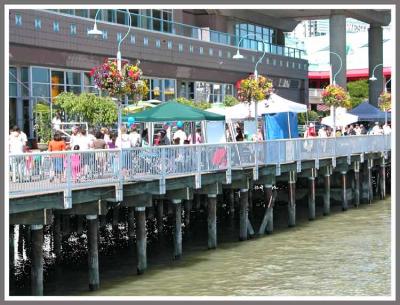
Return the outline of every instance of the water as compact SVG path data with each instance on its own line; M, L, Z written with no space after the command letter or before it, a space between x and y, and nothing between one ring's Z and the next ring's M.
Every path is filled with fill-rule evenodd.
M297 204L297 222L295 228L287 228L287 207L282 204L274 208L274 233L242 242L238 242L238 226L237 219L234 225L220 215L218 225L218 250L207 250L205 214L201 214L192 224L196 229L186 233L183 240L183 258L179 261L172 260L172 240L167 236L162 242L150 236L148 251L148 269L144 275L136 276L135 248L127 247L124 239L113 240L110 234L108 243L114 243L112 247L102 246L100 256L100 290L89 293L85 248L76 251L63 265L55 268L50 258L48 259L45 276L45 295L122 296L380 296L390 296L390 276L391 270L390 253L390 227L391 219L390 198L383 201L376 201L371 205L362 204L359 208L350 208L347 212L342 212L339 205L333 205L331 215L327 217L322 216L322 205L317 203L317 220L308 222L306 203ZM29 284L21 280L11 288L11 294L29 294ZM21 261L18 270L20 275L29 268ZM256 221L252 224L257 231L260 223ZM84 242L76 242L75 249L78 245ZM261 215L261 209L255 212Z

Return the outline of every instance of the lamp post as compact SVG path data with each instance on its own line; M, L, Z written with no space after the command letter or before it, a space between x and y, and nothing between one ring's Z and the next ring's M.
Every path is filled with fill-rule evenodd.
M383 67L383 64L378 64L378 65L374 67L372 75L369 79L371 81L376 81L377 79L374 74L374 71L377 66L382 65ZM384 89L385 94L387 91L387 85L391 79L390 77L389 80L385 82ZM387 124L387 110L385 110L385 124Z
M122 43L128 35L131 29L131 15L128 9L126 9L126 11L128 15L129 26L128 30L124 36L118 43L117 56L117 68L119 72L121 72L122 66L122 60L120 48ZM121 103L121 102L118 98L117 102L118 110L118 136L120 139L121 135L122 116ZM98 14L100 11L100 9L98 9L95 16L94 25L93 29L89 30L88 33L90 35L101 35L103 32L97 29L97 18Z
M332 81L333 85L336 85L336 77L341 70L342 68L342 59L340 55L334 52L330 51L328 52L331 53L337 56L340 62L340 66L338 70L333 77ZM335 106L332 106L332 107L331 111L332 109L333 125L334 137L336 137L336 111ZM332 72L332 65L330 65L331 69Z
M260 40L263 42L264 46L264 51L262 55L258 60L255 65L254 71L254 75L257 82L258 74L257 67L262 61L266 53L266 43L264 40ZM236 59L241 59L245 58L241 55L239 50L240 44L243 40L245 38L251 35L257 37L257 35L252 33L251 33L244 36L240 39L238 44L237 47L237 53L231 58ZM258 124L257 101L254 101L255 105L255 111L254 115L255 117L255 131L256 141L258 141L257 132L258 128ZM253 101L250 101L250 105L251 103Z

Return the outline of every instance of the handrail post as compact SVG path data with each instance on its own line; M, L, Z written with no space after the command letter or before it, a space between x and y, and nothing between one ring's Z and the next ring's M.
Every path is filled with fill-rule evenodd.
M227 153L227 161L226 178L226 182L227 184L231 184L232 180L232 173L231 156L231 145L228 144L226 147Z
M194 147L196 154L196 166L197 172L195 175L195 188L200 190L202 182L201 181L201 157L202 147L200 146L196 146Z
M165 147L161 147L161 173L160 173L161 175L159 183L159 190L160 194L165 194L166 192L166 163L165 165L166 159L166 149Z
M66 188L64 191L64 209L68 209L72 208L72 188L71 161L71 154L67 154L66 157Z
M258 159L258 143L259 143L256 139L255 146L255 151L254 149L255 155L255 166L253 170L253 180L258 180L259 176Z

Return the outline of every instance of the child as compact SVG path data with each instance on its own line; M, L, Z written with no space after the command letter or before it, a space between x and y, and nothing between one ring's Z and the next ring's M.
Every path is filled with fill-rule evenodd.
M80 172L80 155L78 154L72 154L71 157L72 176L74 182L76 182ZM75 145L72 149L76 151L80 149L79 145Z

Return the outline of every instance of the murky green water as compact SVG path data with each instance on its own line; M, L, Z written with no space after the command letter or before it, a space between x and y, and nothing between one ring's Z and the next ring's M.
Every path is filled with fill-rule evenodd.
M390 197L384 201L376 201L371 205L362 204L358 209L352 208L345 212L340 212L340 205L332 206L332 214L327 217L322 216L322 207L317 203L317 219L311 222L307 221L307 209L305 204L297 204L297 227L287 229L287 206L277 206L274 211L275 230L273 234L238 243L238 223L234 225L220 221L218 225L218 250L207 250L206 224L201 221L196 226L197 230L185 235L183 242L183 258L179 261L172 261L172 241L166 239L163 243L151 242L148 249L148 270L144 275L136 276L135 248L116 250L100 257L100 290L93 292L87 292L88 278L86 267L63 267L47 277L45 285L45 295L127 296L313 296L390 296L391 250L390 244L391 220Z

